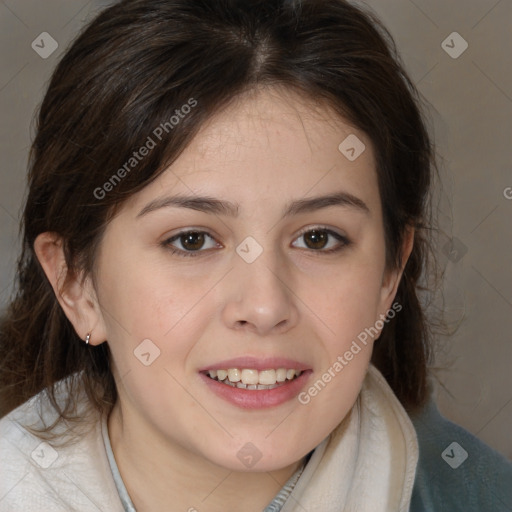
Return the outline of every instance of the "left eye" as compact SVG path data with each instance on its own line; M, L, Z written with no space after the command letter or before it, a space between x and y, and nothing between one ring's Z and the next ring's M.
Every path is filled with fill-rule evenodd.
M335 252L342 249L344 246L348 246L350 242L347 238L329 229L323 228L314 228L303 232L297 239L303 238L305 241L305 245L300 247L302 248L309 249L318 252L322 252L326 253ZM329 237L332 242L334 238L334 244L329 245Z

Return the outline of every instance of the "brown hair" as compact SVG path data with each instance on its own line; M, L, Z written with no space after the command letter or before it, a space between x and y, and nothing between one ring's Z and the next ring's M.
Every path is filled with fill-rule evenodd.
M34 252L34 241L41 232L54 232L62 238L70 276L80 271L94 275L95 255L107 223L125 199L144 188L178 157L206 120L242 94L260 86L282 86L334 109L342 118L368 135L375 151L386 238L386 259L389 268L401 265L400 250L408 224L416 228L414 246L395 297L403 309L385 325L373 351L372 362L380 369L403 406L410 411L424 404L427 397L427 368L432 354L432 332L419 299L421 275L430 276L432 217L432 182L436 168L435 155L421 109L422 98L404 70L391 35L372 14L341 0L125 0L101 12L69 48L54 72L37 119L37 133L31 150L27 198L22 222L23 244L17 270L17 290L0 325L0 398L3 415L44 389L61 419L72 420L77 386L86 391L92 405L101 412L110 411L118 396L109 364L110 356L108 342L92 348L81 340L64 314ZM156 129L167 122L162 138L136 168L108 187L108 194L98 192ZM60 408L53 396L52 385L62 378L80 373L82 380L70 379L68 401ZM198 104L171 129L168 122L180 107L192 101Z

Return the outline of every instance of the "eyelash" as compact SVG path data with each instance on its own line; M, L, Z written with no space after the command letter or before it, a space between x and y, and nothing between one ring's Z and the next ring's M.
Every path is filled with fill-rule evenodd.
M337 253L351 245L352 243L348 238L324 226L317 226L312 228L308 228L300 232L296 238L299 238L312 231L323 231L337 239L341 244L333 248L325 250L305 249L313 253L319 253L314 256ZM163 241L161 245L172 253L182 257L198 257L205 250L188 251L184 251L180 249L177 249L170 244L184 235L191 233L205 234L209 237L215 240L210 234L205 231L195 230L190 230L190 229L178 233L172 237Z

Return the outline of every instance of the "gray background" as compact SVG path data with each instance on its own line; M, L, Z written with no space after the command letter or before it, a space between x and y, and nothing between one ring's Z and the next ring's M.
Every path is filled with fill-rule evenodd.
M435 366L437 402L442 413L512 460L512 256L510 219L512 212L511 138L512 80L510 61L512 25L512 2L505 0L373 0L364 2L378 14L394 36L407 70L430 106L430 118L443 171L443 191L440 197L440 219L443 233L438 244L439 259L446 270L444 289L446 316L460 327L452 337L443 339ZM0 0L0 159L0 306L4 306L10 294L18 248L18 219L23 198L28 151L33 134L32 123L34 112L42 98L48 78L60 56L80 28L108 2L77 0ZM42 32L48 32L59 44L58 50L44 60L30 46ZM447 37L457 31L469 46L458 58L452 58L442 47L443 40L456 51L462 48L460 40Z

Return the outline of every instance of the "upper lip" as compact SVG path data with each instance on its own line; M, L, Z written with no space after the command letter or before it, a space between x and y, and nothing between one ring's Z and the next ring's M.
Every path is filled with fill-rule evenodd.
M228 369L232 368L245 369L254 369L260 371L271 369L277 369L281 368L290 369L294 369L302 371L310 369L310 366L288 358L275 357L259 358L251 356L243 356L214 363L204 367L198 371L203 372L210 370Z

